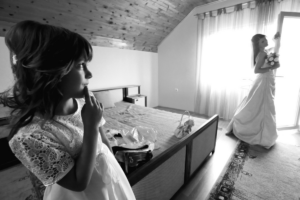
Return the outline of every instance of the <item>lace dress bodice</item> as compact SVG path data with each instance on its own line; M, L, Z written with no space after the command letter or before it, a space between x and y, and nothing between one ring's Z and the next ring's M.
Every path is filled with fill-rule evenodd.
M55 116L52 120L47 119L47 120L37 115L33 119L27 126L21 128L13 138L9 142L10 147L18 159L34 174L40 179L45 186L53 184L60 180L66 174L71 170L74 165L74 161L81 149L83 138L83 125L81 115L81 109L84 104L84 100L81 99L76 100L78 106L76 111L74 114L63 116ZM100 144L98 144L99 148L97 149L97 153L101 153ZM101 127L105 122L103 117L101 121Z

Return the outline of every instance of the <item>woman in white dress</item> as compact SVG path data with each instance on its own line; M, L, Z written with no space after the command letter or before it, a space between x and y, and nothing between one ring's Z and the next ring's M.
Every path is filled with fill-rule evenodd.
M23 21L13 26L5 36L5 41L10 52L12 69L15 79L13 87L13 98L7 97L8 91L1 95L0 102L14 109L12 113L10 140L9 145L16 156L46 187L43 198L47 200L136 200L133 191L123 171L112 153L107 139L102 128L106 120L102 117L103 107L88 90L87 86L92 75L86 65L92 58L92 48L88 41L78 34L63 28L42 24L32 21Z
M227 131L234 134L238 138L243 141L252 145L259 145L268 149L269 148L274 145L277 138L276 117L274 101L275 91L275 70L281 65L277 64L272 66L264 62L267 56L265 48L269 45L265 35L257 34L252 37L253 55L254 72L256 75L255 79L247 97L241 102L227 128ZM277 33L274 38L278 41L279 33ZM275 50L278 51L278 45Z

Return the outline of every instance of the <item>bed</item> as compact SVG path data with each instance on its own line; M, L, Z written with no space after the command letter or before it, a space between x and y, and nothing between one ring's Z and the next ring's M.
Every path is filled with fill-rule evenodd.
M104 116L107 123L103 126L106 130L110 129L129 130L137 126L143 126L153 128L158 132L158 139L155 145L160 148L153 151L153 158L126 175L138 200L167 200L172 198L176 192L188 182L207 159L214 153L219 119L217 114L209 119L198 118L194 117L195 124L190 135L180 139L175 137L173 132L177 126L182 114L174 113L152 108L141 106L126 102L126 97L136 93L140 93L140 86L125 86L92 91L98 100L103 103L105 109ZM11 153L7 143L6 137L8 133L6 126L8 122L5 117L0 119L0 136L6 145L1 145L1 152L7 152L7 159L1 160L0 165L0 189L0 199L42 199L44 187Z
M137 126L141 126L153 128L157 131L157 141L155 145L160 147L153 151L153 158L133 171L127 174L128 179L138 200L164 200L171 199L178 190L187 183L206 160L214 153L219 119L217 115L207 119L193 117L195 124L190 135L183 138L179 139L174 136L174 131L178 124L182 114L179 114L157 109L140 106L123 101L127 94L126 92L128 88L119 88L106 89L93 91L94 95L100 102L104 102L105 111L104 116L107 122L104 126L105 129L123 130L128 131Z

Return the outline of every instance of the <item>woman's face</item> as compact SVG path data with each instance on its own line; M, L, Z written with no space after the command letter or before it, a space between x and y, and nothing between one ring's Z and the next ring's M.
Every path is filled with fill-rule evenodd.
M264 48L268 46L268 42L266 38L265 37L258 40L260 41L258 43L260 48Z
M89 83L89 79L92 78L92 73L88 70L87 66L87 62L86 62L82 60L74 65L69 73L63 77L59 85L60 90L63 94L63 98L83 98L84 96L84 87L86 87Z

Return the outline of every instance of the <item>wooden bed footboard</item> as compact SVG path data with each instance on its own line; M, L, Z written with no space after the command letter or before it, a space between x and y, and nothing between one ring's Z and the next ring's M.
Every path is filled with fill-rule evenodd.
M185 184L186 184L197 171L208 157L214 153L217 135L219 117L218 115L214 115L193 134L187 136L181 139L181 141L164 152L143 165L128 175L128 178L131 185L136 196L137 200L166 200L171 199L174 194Z

